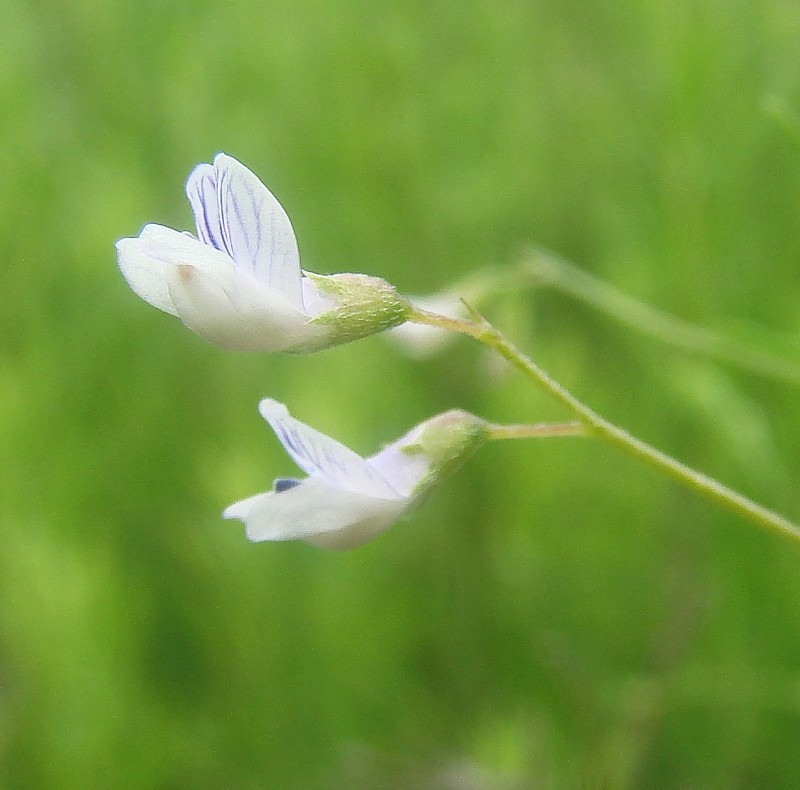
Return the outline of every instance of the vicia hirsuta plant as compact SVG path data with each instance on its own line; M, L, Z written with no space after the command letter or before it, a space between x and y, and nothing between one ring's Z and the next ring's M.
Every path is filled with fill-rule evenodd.
M568 410L572 422L525 425L496 425L458 409L428 419L370 458L363 458L342 444L292 417L285 406L267 397L258 408L306 478L278 477L270 490L232 504L222 516L243 520L248 538L254 541L302 540L325 548L350 549L380 534L415 507L445 477L487 440L587 435L612 444L635 458L756 524L800 542L799 526L636 438L596 413L542 370L481 315L467 308L458 319L430 309L431 303L405 299L385 280L361 274L316 275L301 269L297 243L289 218L275 197L251 171L230 156L218 154L212 164L200 164L189 176L185 189L194 214L197 237L152 223L145 226L138 237L121 239L116 245L121 272L134 292L156 308L173 315L208 341L228 350L308 353L406 324L464 334L498 353Z

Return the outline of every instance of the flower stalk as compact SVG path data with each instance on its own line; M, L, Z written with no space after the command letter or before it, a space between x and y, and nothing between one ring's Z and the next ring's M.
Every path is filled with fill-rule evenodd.
M444 303L457 304L459 298L477 307L489 298L518 291L522 288L550 288L599 311L620 323L652 339L691 354L796 387L800 386L800 365L797 360L797 349L791 338L773 335L773 342L785 348L783 354L775 353L762 345L739 337L731 337L694 324L658 309L625 293L548 250L535 247L527 250L516 265L506 267L490 266L472 273L444 291L438 300ZM419 307L436 313L459 314L450 309L436 307L432 299L420 300L411 298ZM408 333L409 323L398 328Z
M468 336L499 353L515 367L573 413L583 427L583 433L603 440L690 489L761 527L800 543L800 527L788 519L770 510L710 477L692 468L632 435L604 418L581 401L542 369L481 315L473 311L473 318L469 320L450 318L413 307L409 320L454 331Z
M655 308L628 295L554 254L542 249L532 249L517 269L518 277L528 280L533 286L547 286L559 291L612 317L623 324L662 343L762 376L794 386L800 386L800 367L796 362L788 360L739 339L733 339L690 323Z
M588 435L585 425L579 421L572 422L556 423L520 424L507 425L491 424L486 425L487 439L492 440L521 439L559 437L575 437Z

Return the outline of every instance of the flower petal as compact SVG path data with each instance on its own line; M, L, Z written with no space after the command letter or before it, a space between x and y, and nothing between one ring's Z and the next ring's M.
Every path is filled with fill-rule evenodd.
M220 273L233 269L233 262L228 256L204 244L191 236L160 225L148 224L142 230L139 237L122 239L116 243L120 270L131 288L137 295L155 307L173 315L179 314L169 293L168 278L176 265L187 264L211 272Z
M422 430L425 422L412 430L398 440L389 445L377 454L367 459L367 463L384 479L388 481L402 496L409 497L429 472L431 465L431 460L425 453L412 453L406 452L402 449L414 445Z
M306 316L293 308L280 297L248 277L244 279L238 272L227 275L223 272L211 273L203 269L187 265L171 267L167 277L169 293L178 315L186 326L212 343L228 350L245 351L284 351L316 341L326 328L308 324Z
M262 283L277 291L298 310L303 310L299 256L295 235L288 217L276 198L252 172L235 159L224 154L217 154L213 165L201 165L194 170L187 181L186 190L193 209L199 237L216 248L227 252L239 268L249 273Z
M124 238L116 242L118 266L129 286L139 297L158 309L173 315L178 315L170 297L166 277L170 265L144 251L140 238Z
M486 423L474 415L459 409L454 409L427 419L373 457L367 459L367 463L406 498L416 498L440 479L465 461L487 438Z
M340 443L292 417L284 405L270 399L263 399L259 405L260 413L268 422L287 451L299 466L310 475L323 477L330 485L342 490L387 499L399 499L403 497L385 479L360 456Z
M214 252L196 239L161 225L145 225L137 238L121 239L117 242L117 261L121 272L133 292L151 305L172 315L178 314L172 302L167 284L167 274L174 265L180 263L194 263L207 257L211 251L215 257L220 254Z
M210 272L231 272L234 267L233 260L226 254L204 244L190 234L155 224L148 224L142 230L138 239L144 251L153 258L171 265L188 264Z
M217 187L217 171L213 165L205 163L196 167L188 177L185 189L193 211L198 237L206 244L226 253L231 254L227 249L223 238Z
M279 492L274 491L244 499L228 507L223 513L223 518L237 518L244 522L248 539L255 542L300 539L317 546L338 549L352 548L372 538L392 525L403 514L404 502L397 500L386 500L340 489L317 477L311 477Z
M339 301L329 294L322 292L316 282L311 277L303 276L301 281L304 309L306 314L311 317L315 317L340 306Z

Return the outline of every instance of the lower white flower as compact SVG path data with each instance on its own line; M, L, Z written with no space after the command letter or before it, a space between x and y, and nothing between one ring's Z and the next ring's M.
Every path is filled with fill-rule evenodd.
M462 463L486 439L486 424L474 415L458 410L449 411L425 421L372 457L363 458L345 446L292 417L284 405L265 398L258 408L292 458L309 476L303 479L279 478L274 481L273 490L236 502L223 512L223 518L236 518L244 521L247 537L253 541L279 541L299 539L316 546L335 549L353 548L383 532L398 520L450 471Z

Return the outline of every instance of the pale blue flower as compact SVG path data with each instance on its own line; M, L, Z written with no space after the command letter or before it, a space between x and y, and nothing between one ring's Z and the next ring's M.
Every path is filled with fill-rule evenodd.
M279 541L299 539L320 547L339 549L353 548L383 532L399 519L446 474L468 457L486 437L486 425L479 418L462 411L450 411L424 422L374 456L363 458L347 447L292 417L284 405L266 398L258 407L289 454L308 476L302 479L278 478L270 491L237 502L224 510L223 517L240 519L245 523L247 537L253 541Z
M285 351L313 351L370 334L404 322L409 306L385 281L359 274L342 274L325 277L301 271L297 242L290 220L279 202L257 177L234 158L219 153L212 164L200 164L189 176L185 189L194 214L198 238L160 225L147 224L138 237L122 239L116 244L121 272L134 292L156 308L180 318L185 325L215 345L234 350Z

